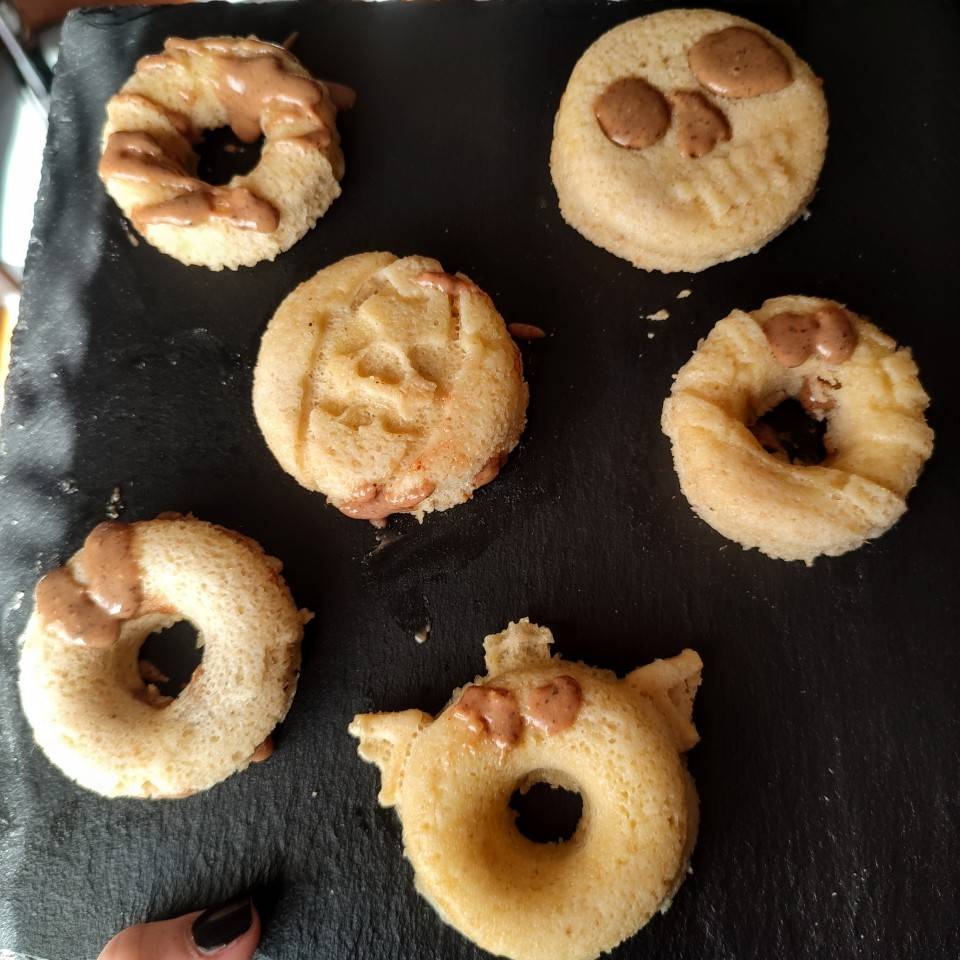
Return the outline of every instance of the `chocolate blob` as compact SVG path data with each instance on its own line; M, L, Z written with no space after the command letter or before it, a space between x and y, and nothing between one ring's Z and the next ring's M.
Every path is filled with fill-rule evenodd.
M697 80L707 89L721 96L733 99L751 98L783 89L793 81L790 63L768 40L755 31L741 26L733 26L722 30L706 34L688 51L688 63Z
M610 83L595 101L594 110L597 121L607 138L618 145L632 149L641 149L651 146L664 136L670 124L670 107L662 93L640 77L624 77Z

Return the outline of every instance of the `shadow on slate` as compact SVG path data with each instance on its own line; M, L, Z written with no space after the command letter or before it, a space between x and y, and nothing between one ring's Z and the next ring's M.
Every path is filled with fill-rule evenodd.
M547 167L553 113L575 59L606 28L654 7L635 3L362 4L348 2L97 11L71 15L64 36L3 432L0 575L0 947L55 960L91 957L119 927L260 890L271 907L260 954L266 958L465 958L482 956L415 896L395 814L376 807L377 772L359 761L345 725L357 710L442 707L451 689L482 670L481 637L526 614L554 628L561 653L622 671L693 644L707 663L696 715L704 740L690 755L702 802L702 827L691 876L668 913L613 953L614 958L957 957L958 595L957 267L960 12L948 2L863 7L834 2L730 5L785 37L826 79L833 135L813 214L756 255L694 276L646 275L589 244L561 222ZM306 635L301 685L271 761L183 802L105 801L68 783L33 746L15 695L17 644L38 573L74 552L118 485L128 520L185 509L245 532L282 559L297 601L318 612ZM258 339L277 304L294 285L346 254L373 249L429 254L487 288L508 321L540 323L551 337L523 347L532 394L528 432L500 478L465 506L425 520L393 522L399 536L374 555L375 531L341 516L283 474L260 441L248 399ZM874 544L809 569L743 552L698 521L680 495L658 419L673 373L720 316L790 291L840 298L913 348L930 394L938 447L901 524ZM315 74L356 86L360 102L341 122L348 167L343 194L316 229L274 263L222 275L183 266L129 236L95 174L103 106L143 54L159 49L165 36L252 32L278 42L297 29L296 53ZM421 617L433 627L422 647L411 635ZM673 314L663 323L643 319L664 306Z

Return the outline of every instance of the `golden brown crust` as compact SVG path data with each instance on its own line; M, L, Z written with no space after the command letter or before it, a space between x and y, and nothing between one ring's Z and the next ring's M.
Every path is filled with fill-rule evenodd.
M698 798L680 753L697 738L689 716L702 664L693 650L643 668L621 682L612 673L550 657L551 633L525 619L484 640L488 673L465 690L492 693L499 709L515 698L523 719L517 736L499 739L465 709L459 689L436 719L416 710L355 716L349 731L359 739L359 756L381 767L381 805L396 807L403 825L404 850L414 869L417 889L446 921L487 951L521 960L553 960L557 957L592 959L637 931L659 909L664 909L685 875L696 834ZM518 834L507 804L512 792L540 781L582 793L584 814L572 839L562 844L533 844ZM561 684L578 692L576 706L569 700L561 724L525 722L538 693Z
M866 320L853 314L858 343L849 360L833 365L816 355L789 369L778 362L763 329L773 316L786 312L809 313L839 304L817 298L791 296L772 299L751 314L736 310L717 324L677 375L662 415L662 428L672 442L674 462L683 491L694 510L718 532L748 548L757 547L770 557L811 562L820 554L839 555L886 531L906 511L906 499L933 447L933 434L923 418L928 399L910 354ZM748 428L754 420L786 398L798 396L812 378L830 382L833 407L828 411L827 460L813 467L769 456Z
M110 152L112 136L132 134L151 139L166 160L190 178L198 162L193 146L203 130L219 128L230 122L229 106L220 90L218 66L225 56L241 62L276 62L279 77L315 87L321 99L307 110L279 100L267 101L258 119L265 137L259 164L249 174L234 177L226 186L206 191L200 182L185 195L182 187L128 177L107 164L100 173L108 192L151 244L186 264L205 266L213 270L250 266L264 259L271 260L303 237L339 194L344 168L336 126L337 108L324 82L313 80L295 57L281 47L251 38L223 37L191 41L167 40L164 53L141 59L135 72L107 105L107 119L102 136L105 155ZM212 199L232 192L241 200L243 211L258 211L259 228L252 230L246 214L231 220L232 203L213 202L214 217L188 226L185 222L203 213L202 193L211 192ZM275 228L261 215L268 209L277 213Z
M557 112L551 155L551 172L564 218L587 239L645 270L698 271L719 262L753 253L795 220L814 192L827 144L827 109L821 86L810 68L785 43L762 28L731 14L708 10L667 10L623 23L602 36L583 55L573 71ZM630 150L610 142L593 116L596 97L612 81L626 75L638 75L663 92L695 91L724 116L732 135L725 142L721 132L709 153L696 157L679 141L684 127L675 115L667 134L646 149ZM720 100L698 83L687 62L687 52L704 34L733 25L745 25L765 38L790 62L794 81L778 92L741 100Z
M24 633L20 665L20 697L37 741L52 762L81 785L105 796L178 797L203 790L248 765L254 752L284 716L295 692L304 622L278 572L278 565L250 538L192 518L176 517L132 524L134 546L142 578L143 602L136 616L124 623L117 644L102 651L64 645L34 612ZM156 688L144 682L137 655L146 636L185 618L196 627L205 653L190 682L175 700L159 700ZM71 559L70 568L83 577L81 556Z
M256 417L267 443L282 467L305 487L325 493L332 504L349 516L378 521L395 512L423 514L463 503L492 468L491 463L513 449L523 428L527 396L516 348L491 300L467 278L446 274L435 260L421 257L397 258L387 252L352 255L325 269L291 293L276 312L264 335L254 375L253 401Z

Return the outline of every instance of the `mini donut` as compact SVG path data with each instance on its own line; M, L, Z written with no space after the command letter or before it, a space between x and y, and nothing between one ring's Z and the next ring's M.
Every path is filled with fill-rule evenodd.
M21 640L19 688L22 704L37 743L53 764L81 786L107 797L178 798L203 790L270 754L269 734L286 714L296 690L303 625L310 614L298 611L280 574L281 564L248 538L194 518L172 515L128 525L113 520L98 525L67 564L48 573L37 586L35 607ZM137 653L147 636L185 619L195 625L205 656L185 688L175 700L160 696L155 686L141 679Z
M305 487L326 494L328 501L348 516L378 522L393 513L424 514L458 505L495 477L523 431L528 394L518 350L490 298L465 276L447 274L436 260L414 256L399 259L390 253L367 253L348 257L320 271L285 298L264 333L254 374L253 403L257 421L268 446L283 469Z
M688 870L698 824L698 796L681 755L699 740L690 715L703 664L692 650L638 669L620 681L613 673L550 657L551 632L524 619L485 639L487 675L454 692L452 700L436 719L418 710L357 715L348 729L359 741L359 756L381 768L380 805L395 807L402 823L404 852L414 869L416 887L443 919L484 950L519 960L589 960L636 933L657 911L666 909ZM515 790L524 791L538 781L580 792L584 811L574 834L567 842L539 844L519 833L507 803Z
M818 555L840 555L885 532L906 511L906 500L933 448L933 433L923 417L929 400L919 381L912 355L873 325L834 301L798 296L771 298L752 314L736 310L718 323L679 372L663 408L662 428L672 442L673 460L682 490L696 513L723 536L774 558L812 562ZM786 398L797 398L812 417L826 420L826 459L818 465L803 465L769 453L750 426Z
M717 263L756 252L797 218L813 194L826 152L828 117L820 81L786 43L754 23L724 12L696 9L662 11L631 20L602 35L582 56L573 71L556 116L551 156L551 172L564 219L590 241L645 270L697 272Z
M167 38L163 53L143 57L120 91L108 101L99 172L107 191L146 241L186 265L201 265L216 271L270 261L297 242L339 196L344 164L336 123L337 109L352 105L352 90L313 79L296 58L282 47L253 38L221 37L192 40ZM245 143L264 138L259 163L248 175L234 176L226 186L213 186L195 177L198 159L193 147L203 131L228 126Z

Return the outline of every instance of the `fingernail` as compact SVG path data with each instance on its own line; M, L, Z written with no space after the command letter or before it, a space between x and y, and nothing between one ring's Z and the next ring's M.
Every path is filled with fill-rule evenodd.
M191 929L192 938L198 950L204 953L215 953L235 940L251 928L252 920L252 909L249 897L244 897L233 902L206 910L195 919Z

